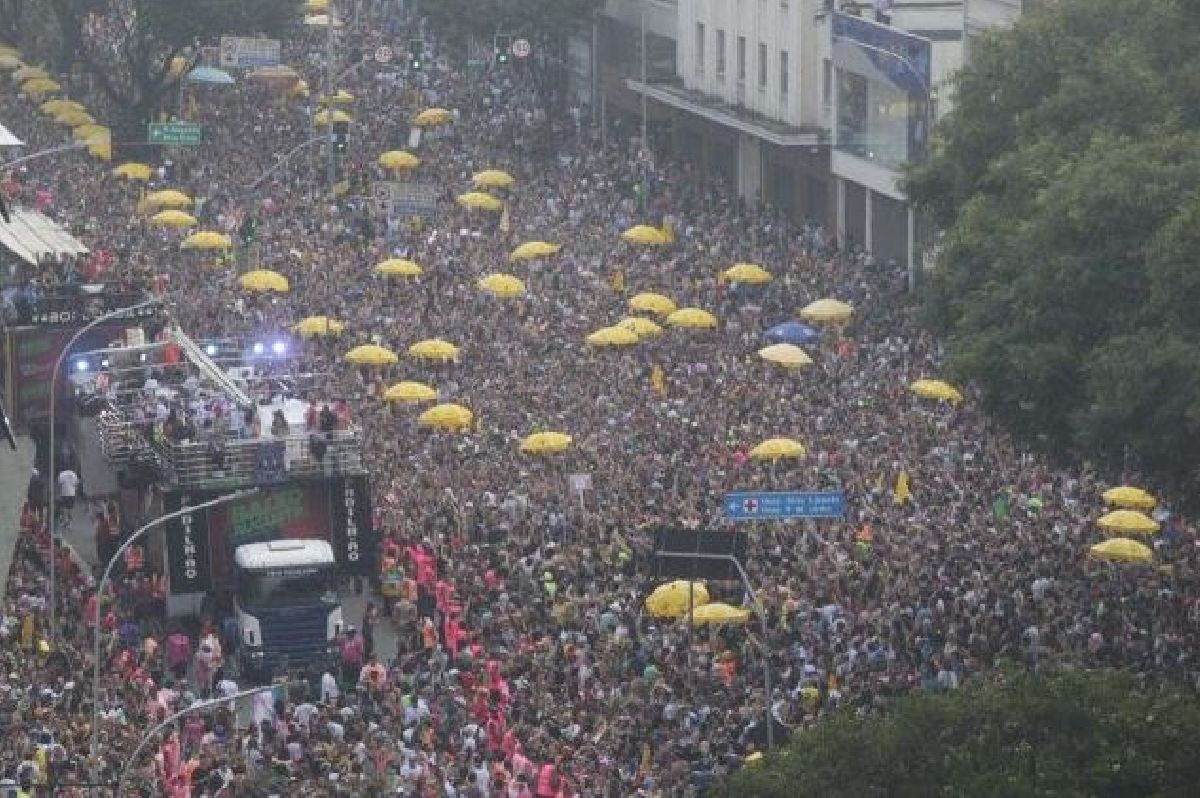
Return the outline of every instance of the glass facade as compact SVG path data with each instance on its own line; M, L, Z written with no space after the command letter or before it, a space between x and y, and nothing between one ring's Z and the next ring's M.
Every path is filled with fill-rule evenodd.
M875 81L851 71L840 68L837 72L837 131L836 148L859 157L876 162L890 169L897 169L905 163L923 158L924 122L924 97L905 90L890 82Z

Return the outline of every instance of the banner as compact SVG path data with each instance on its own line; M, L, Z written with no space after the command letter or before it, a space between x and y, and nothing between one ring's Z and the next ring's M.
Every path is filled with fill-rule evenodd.
M208 592L212 587L212 577L208 520L210 511L206 509L184 515L165 524L167 567L170 591L173 595ZM169 493L164 496L163 505L164 515L210 499L211 495L206 494L203 498L188 493Z
M366 476L330 479L331 542L336 558L342 565L344 572L361 576L371 576L374 572L376 548L372 522L368 484Z
M281 64L281 42L276 39L222 36L220 44L219 65L223 67L248 68L275 66Z

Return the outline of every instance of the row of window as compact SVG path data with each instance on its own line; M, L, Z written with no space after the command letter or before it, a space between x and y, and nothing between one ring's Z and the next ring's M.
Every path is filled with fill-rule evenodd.
M715 31L715 66L716 74L719 79L726 75L726 33L722 28ZM698 73L703 73L705 66L706 27L704 23L696 22L695 64ZM789 79L790 75L789 54L787 50L780 50L778 54L779 84L779 95L786 97L789 91ZM760 89L767 88L769 69L769 56L767 44L759 42L758 47L758 69L757 82ZM745 82L747 73L746 40L745 36L738 36L736 46L737 81Z

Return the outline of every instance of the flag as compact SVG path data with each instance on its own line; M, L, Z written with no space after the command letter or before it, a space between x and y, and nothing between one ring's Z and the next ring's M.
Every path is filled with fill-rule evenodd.
M661 397L666 396L666 390L665 375L664 371L660 365L654 364L651 371L650 379L652 390Z
M906 470L902 470L896 480L893 490L893 505L900 506L907 504L911 499L911 494L909 486L909 477Z

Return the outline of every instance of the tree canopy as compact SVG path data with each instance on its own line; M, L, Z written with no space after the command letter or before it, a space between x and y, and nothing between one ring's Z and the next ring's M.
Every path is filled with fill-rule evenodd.
M1131 676L1114 671L1088 672L1080 671L979 681L955 691L914 693L897 700L884 716L861 717L846 711L794 736L788 747L738 771L715 790L718 797L751 796L755 798L825 798L832 795L928 798L932 796L980 796L1084 798L1179 798L1195 794L1200 762L1192 754L1194 731L1200 721L1200 701L1193 690L1168 687L1141 690Z
M1128 464L1184 495L1200 496L1200 272L1196 267L1200 230L1200 14L1190 0L1063 0L1026 16L1010 31L984 37L957 78L954 108L942 122L930 161L909 174L909 195L946 230L926 301L930 319L946 336L951 370L979 385L987 408L1012 429L1061 453L1081 454L1113 469Z

